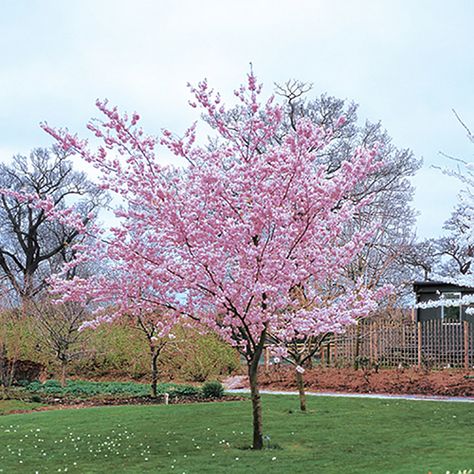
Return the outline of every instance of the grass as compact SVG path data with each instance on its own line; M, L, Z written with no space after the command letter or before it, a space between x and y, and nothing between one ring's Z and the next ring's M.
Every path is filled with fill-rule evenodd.
M9 473L61 472L98 473L108 472L135 473L159 472L168 473L305 473L361 473L368 474L387 473L426 474L430 471L435 474L474 467L474 448L472 434L474 413L472 404L344 398L310 398L308 402L310 413L302 414L297 411L297 398L288 396L264 396L264 426L268 448L261 452L248 451L251 427L250 405L249 401L183 405L115 407L54 411L0 417L0 472Z
M19 400L0 400L0 415L5 415L14 411L21 410L32 410L41 406L45 405L40 403L27 402ZM0 420L0 426L1 424L1 419ZM0 465L1 468L1 462Z

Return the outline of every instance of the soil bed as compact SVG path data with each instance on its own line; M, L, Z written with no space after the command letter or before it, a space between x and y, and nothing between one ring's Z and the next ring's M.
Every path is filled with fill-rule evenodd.
M411 394L450 396L474 396L474 372L463 371L454 369L426 372L414 369L380 369L377 373L373 371L364 373L364 371L345 368L319 368L306 369L304 376L306 389L310 391L327 391L351 393ZM262 389L271 390L296 390L295 372L293 368L283 367L275 367L267 370L262 370L259 380ZM247 388L247 381L243 378L243 385L233 388Z
M105 396L107 397L77 398L66 398L42 397L43 402L51 405L68 403L68 405L81 404L92 406L123 405L153 405L164 404L164 397L159 395L159 396L155 398L150 396L144 397L125 396L121 397ZM242 397L230 395L226 395L219 398L212 398L214 397L205 398L201 396L190 395L188 396L178 396L169 398L169 404L201 403L205 402L228 401L242 400Z

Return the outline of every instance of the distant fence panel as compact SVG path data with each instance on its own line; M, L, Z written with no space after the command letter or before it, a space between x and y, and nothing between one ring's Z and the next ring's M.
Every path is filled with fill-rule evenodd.
M474 324L467 321L459 322L448 322L441 320L433 320L422 322L403 321L365 320L350 328L343 334L334 335L328 344L321 349L322 359L324 363L337 366L352 366L364 361L384 367L408 367L413 366L433 368L470 368L474 366Z

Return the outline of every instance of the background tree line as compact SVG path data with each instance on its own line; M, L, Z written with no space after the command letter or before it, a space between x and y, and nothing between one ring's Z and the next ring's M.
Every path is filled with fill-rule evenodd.
M85 223L99 219L109 197L83 173L75 171L67 153L57 147L33 150L29 156L16 155L10 163L0 165L0 188L14 192L0 196L0 276L4 316L35 334L35 344L20 356L44 361L51 360L43 354L53 354L65 377L70 364L80 367L79 359L91 359L91 349L84 349L91 336L85 332L79 333L78 329L90 316L90 309L71 304L53 305L47 291L49 277L61 271L74 257L75 249L83 243L84 235L60 222L47 219L44 210L35 208L14 193L32 193L42 198L50 198L58 209L72 204ZM446 224L447 236L418 242L414 231L416 215L411 205L414 190L409 180L422 165L410 150L396 147L380 122L360 121L357 114L358 104L324 94L312 98L310 85L297 81L289 81L276 87L276 92L285 102L285 122L276 140L282 140L300 117L309 118L312 122L333 131L329 145L319 157L319 161L326 166L328 176L339 168L344 158L351 155L358 147L378 144L379 158L385 165L369 176L352 197L357 200L370 198L370 202L346 228L347 236L377 222L377 229L356 260L346 268L347 276L354 281L361 279L373 289L390 282L398 291L389 304L404 305L408 301L413 279L428 278L434 271L449 274L469 272L473 246L460 244L457 236L467 230L462 217L466 212L461 203ZM153 359L158 347L152 325L148 327L138 318L131 318L129 327L141 330L142 341ZM5 322L0 337L0 352L4 359L14 354L11 325ZM67 279L79 274L86 276L92 272L107 273L107 268L92 268L88 265L79 265L67 270ZM224 117L228 123L238 120L240 111L238 106ZM346 122L335 126L343 114Z

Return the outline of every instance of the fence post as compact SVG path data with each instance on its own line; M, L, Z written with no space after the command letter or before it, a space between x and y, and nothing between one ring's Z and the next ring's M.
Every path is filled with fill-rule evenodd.
M468 321L464 320L463 323L464 335L463 333L464 339L464 367L466 370L469 369L469 325Z
M264 352L264 369L267 370L268 370L269 366L270 356L269 351L269 347L265 347Z
M375 363L379 363L379 340L381 328L381 326L378 322L375 326L375 330L374 347L374 357Z
M418 355L417 359L418 361L418 368L421 368L422 358L422 325L421 321L418 321L417 326L417 337Z
M369 362L371 365L374 361L373 352L373 324L370 324L369 329Z

